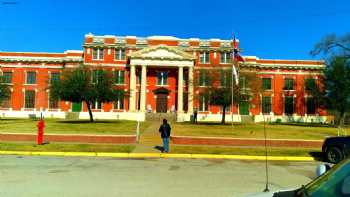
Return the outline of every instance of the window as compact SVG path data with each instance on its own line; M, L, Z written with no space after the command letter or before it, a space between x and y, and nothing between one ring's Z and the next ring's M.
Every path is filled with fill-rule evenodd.
M96 83L100 81L99 78L101 74L102 76L102 70L93 70L91 74L93 75L91 77L92 83Z
M271 109L271 105L272 107L271 102L271 96L263 96L262 99L262 113L265 114L270 114L272 110Z
M199 111L208 111L208 102L209 104L208 100L208 97L205 95L200 95L199 98Z
M209 86L211 82L209 75L209 72L206 70L201 70L199 74L199 86Z
M50 83L53 84L51 83L56 82L60 80L60 73L58 72L52 72L50 75Z
M314 98L312 97L307 97L306 100L306 108L307 114L315 114L316 112L316 103Z
M49 109L58 109L59 107L59 99L57 99L53 98L50 94L49 96Z
M221 52L220 55L220 63L227 64L227 63L231 63L232 61L232 54L229 52Z
M96 110L97 109L101 109L102 107L102 103L97 101L96 101L92 103L92 109Z
M3 72L3 83L8 83L8 84L12 83L12 72Z
M3 99L1 103L0 102L0 107L3 108L11 108L11 94L10 97Z
M124 84L125 75L125 71L119 70L115 71L114 70L115 84Z
M231 80L230 74L232 74L228 71L221 71L220 81L221 83L219 84L223 87L225 87L230 86Z
M116 100L114 102L114 109L118 109L119 110L124 109L124 93L121 91L119 91L117 95Z
M36 72L27 72L26 75L26 84L36 84Z
M118 60L125 60L126 58L125 53L125 49L115 49L115 59Z
M25 108L34 108L35 106L35 91L31 90L26 90L25 93Z
M294 88L294 80L291 78L285 78L284 81L284 90L293 90Z
M306 79L305 80L305 90L312 90L316 88L316 80L312 78L308 78Z
M104 49L102 48L93 48L92 53L92 59L95 60L103 60L104 56Z
M168 76L168 72L164 71L160 71L162 72L157 72L157 85L167 85Z
M265 90L271 90L271 78L263 78L262 81L262 89Z
M246 90L248 87L248 83L246 82L248 82L245 76L241 76L243 77L239 77L239 85L241 90Z
M210 63L209 57L210 59L210 53L208 52L200 52L200 63L205 63L203 64Z
M288 96L284 97L284 110L285 114L290 115L294 113L294 97L292 96Z

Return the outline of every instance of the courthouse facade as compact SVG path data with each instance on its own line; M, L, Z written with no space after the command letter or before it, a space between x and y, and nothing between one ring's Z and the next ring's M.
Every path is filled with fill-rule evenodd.
M243 97L240 101L223 112L219 106L212 105L203 92L213 86L224 85L208 79L213 72L231 71L232 67L232 58L233 44L232 40L212 39L182 39L170 36L152 36L144 38L132 36L98 36L91 34L86 34L82 51L70 50L60 53L4 52L0 52L0 69L6 83L11 86L11 98L1 103L0 116L5 117L18 117L39 116L40 112L46 117L64 118L74 113L80 118L88 118L87 107L82 103L73 103L51 99L49 87L52 80L59 80L61 72L65 69L74 68L82 64L91 68L92 74L100 68L113 73L114 88L123 92L114 102L106 103L95 103L92 107L95 118L106 119L116 119L145 120L146 114L155 113L175 113L178 121L188 121L194 110L198 111L198 121L219 121L224 112L228 115L227 121L241 121L243 117L250 117L256 121L262 121L264 116L272 120L312 122L325 121L326 112L316 101L310 93L306 84L320 84L322 72L325 67L323 61L298 60L276 60L260 59L254 56L244 56L245 62L239 62L239 71L255 72L257 77L262 81L263 90L252 98ZM245 85L243 74L240 78L241 90L248 89Z

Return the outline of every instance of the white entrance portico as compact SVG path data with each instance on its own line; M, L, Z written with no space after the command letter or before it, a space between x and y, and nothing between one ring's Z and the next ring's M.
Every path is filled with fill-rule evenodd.
M130 78L130 86L129 109L130 112L135 112L137 108L136 93L137 92L136 85L136 68L141 69L140 98L139 111L144 112L146 111L146 106L148 105L147 98L149 98L147 94L147 75L147 70L153 68L157 69L166 68L177 68L178 75L177 76L177 113L183 113L184 111L183 96L184 98L184 69L188 70L188 82L187 86L188 98L188 108L187 112L192 114L193 106L193 75L194 59L195 59L192 55L187 53L176 47L167 46L163 45L159 45L140 50L129 54Z

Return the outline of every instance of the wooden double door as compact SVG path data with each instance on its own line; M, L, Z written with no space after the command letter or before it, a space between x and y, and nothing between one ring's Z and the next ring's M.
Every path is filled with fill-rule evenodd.
M163 93L159 93L158 95L157 93L156 104L156 112L159 113L167 113L168 98L168 94Z

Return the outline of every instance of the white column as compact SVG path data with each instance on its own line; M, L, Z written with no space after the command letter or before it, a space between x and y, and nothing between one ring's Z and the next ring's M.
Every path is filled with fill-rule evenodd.
M129 111L133 112L135 111L136 103L136 82L135 69L135 65L130 65L130 89L129 106Z
M146 65L142 65L141 76L141 90L140 95L141 93L140 102L140 109L142 112L146 111L146 87L147 79L146 81L147 74Z
M178 102L177 111L180 113L184 112L183 111L183 67L180 66L178 72L178 91L177 98Z
M188 113L193 113L193 67L189 67L188 75L189 73L188 80Z

